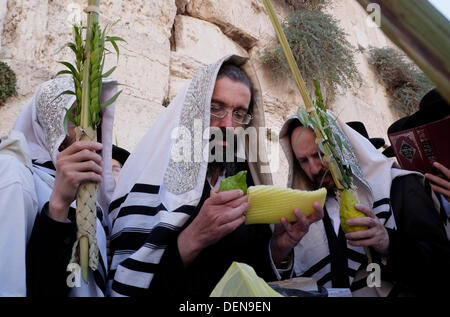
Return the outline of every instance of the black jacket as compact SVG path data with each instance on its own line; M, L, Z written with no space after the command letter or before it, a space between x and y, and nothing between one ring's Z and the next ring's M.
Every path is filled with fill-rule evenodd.
M208 297L214 288L234 261L248 264L253 267L257 274L268 282L277 279L272 269L269 251L269 244L272 234L269 225L248 225L243 224L234 231L216 243L204 249L190 265L185 268L180 257L177 244L177 237L174 238L165 251L160 261L159 270L155 275L148 290L148 295L167 296L183 298L190 297ZM185 225L183 229L189 225L198 213L206 200L209 196L211 188L206 180L201 200L193 214ZM254 185L250 172L247 172L247 186Z
M69 274L67 271L67 266L70 261L72 252L72 246L76 239L76 231L77 229L75 221L68 223L64 223L53 220L47 215L48 209L48 202L41 212L37 215L27 247L26 255L27 285L27 296L51 296L64 297L69 294L70 289L67 285L66 280ZM75 210L72 207L68 217L73 219Z
M400 293L419 296L441 296L448 295L450 287L450 243L447 237L442 219L439 212L435 208L429 193L425 189L419 176L415 175L408 175L394 179L391 189L391 204L397 227L396 231L389 230L390 242L388 261L389 273L396 284L390 295L396 296Z

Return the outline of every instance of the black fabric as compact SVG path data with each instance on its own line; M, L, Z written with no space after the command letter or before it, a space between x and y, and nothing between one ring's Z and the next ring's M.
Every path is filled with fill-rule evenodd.
M331 267L329 280L320 281L319 285L322 285L331 279L333 288L347 288L350 286L349 281L348 262L346 252L347 248L347 244L344 233L340 226L339 229L338 235L337 237L331 221L325 206L324 209L324 214L323 221L327 237L330 254L330 261Z
M139 184L139 183L134 185L130 192L137 192L149 194L158 194L160 189L160 187L159 186L144 184ZM108 209L108 213L110 213L114 210L120 207L123 202L127 199L128 195L128 194L125 195L111 202L109 207Z
M416 175L409 175L397 178L393 181L391 189L391 203L396 223L397 230L388 230L390 241L388 260L388 271L383 272L391 276L395 282L394 293L399 294L404 294L420 296L448 296L448 290L450 286L450 243L446 235L444 226L428 192L422 186L420 177Z
M209 295L234 261L248 264L253 267L258 275L267 281L275 281L276 277L272 269L268 249L272 233L268 225L242 225L234 231L216 243L204 249L188 267L184 267L179 252L177 242L178 234L174 236L163 255L157 272L154 276L150 286L145 295L157 296L186 297L204 297ZM185 225L183 229L189 225L198 213L206 200L209 196L211 187L206 180L201 200L193 214ZM248 186L254 185L247 163L238 163L240 170L247 170L247 182Z
M48 215L48 201L44 206L41 212L37 215L29 241L27 245L26 257L27 285L27 296L50 296L65 297L69 294L70 289L67 285L67 277L71 272L66 271L71 258L73 245L76 240L76 233L77 229L75 215L76 212L74 208L70 207L68 217L71 222L64 223L53 220ZM97 270L93 272L94 279L97 285L105 295L106 292L106 284L105 277L107 273L107 268L101 256L99 256L99 265Z
M375 148L378 149L384 146L386 141L382 138L369 138L369 136L365 126L363 122L357 121L352 121L350 122L346 122L346 124L363 136L370 141Z
M116 160L123 166L130 155L130 152L122 148L115 145L112 145L112 158Z
M36 165L40 166L56 171L56 169L52 161L48 161L43 163L37 163L37 161L35 160L32 161L33 165Z
M310 277L322 269L328 264L330 263L330 255L327 256L312 266L306 271L300 276L306 277Z
M64 297L68 295L70 289L67 285L66 280L69 273L66 269L71 257L72 246L76 239L76 223L64 223L55 221L48 216L48 203L44 205L43 209L37 216L27 247L26 255L27 285L27 296L47 296ZM71 208L70 215L74 216L75 209Z

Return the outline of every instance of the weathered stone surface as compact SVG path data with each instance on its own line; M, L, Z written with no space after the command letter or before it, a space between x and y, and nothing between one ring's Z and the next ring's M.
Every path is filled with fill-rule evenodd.
M177 53L193 57L200 62L208 64L213 62L225 55L230 54L236 54L244 56L248 56L247 51L222 33L222 31L214 24L195 18L181 15L177 15L175 19L174 31L175 45L175 50Z
M272 25L261 0L229 0L225 1L217 0L190 0L186 7L186 11L189 15L215 24L220 27L223 33L248 50L255 46L262 38L268 35L274 36ZM280 1L275 1L273 5L275 9L280 15L281 19L285 17L288 11L288 7L280 5Z
M385 88L379 83L373 70L370 66L365 52L369 46L378 47L383 47L387 45L394 45L384 35L380 29L373 23L367 23L367 12L355 1L350 2L343 0L336 0L334 4L328 11L338 20L340 25L348 35L347 38L351 44L359 50L354 53L355 60L362 77L361 86L351 91L342 92L336 96L335 100L332 105L333 111L346 121L361 121L365 124L370 137L383 137L388 144L387 129L392 122L396 119L389 106L390 101L386 94Z
M251 0L230 0L226 1L214 0L191 0L186 7L186 10L189 15L203 20L206 20L219 26L222 32L245 48L248 49L254 46L258 40L261 26L260 20L266 21L265 15L261 1Z
M181 15L177 15L175 19L173 38L175 42L173 47L174 51L171 52L170 85L168 97L172 99L183 86L195 73L198 69L207 64L211 63L228 54L235 54L243 56L248 56L248 52L221 32L219 27L211 23L195 18Z
M177 12L179 14L185 14L186 12L186 7L190 0L176 0Z
M273 176L274 185L281 186L285 186L287 181L288 165L283 151L278 141L279 133L285 120L292 115L295 114L296 107L265 92L263 96L265 112L265 120L266 126L271 134L271 141L268 145L268 152L271 169Z
M102 26L120 19L110 32L127 40L127 44L119 43L121 54L118 68L112 76L127 86L120 86L124 91L117 103L114 137L120 146L132 150L164 108L161 105L165 99L171 100L200 67L228 54L238 54L250 57L259 77L265 103L267 127L277 135L285 119L296 112L298 104L303 103L295 84L289 77L277 78L263 66L259 57L262 50L276 43L275 33L260 0L143 0L123 1L101 0L101 22ZM72 61L70 49L57 50L65 43L71 40L70 21L86 17L82 10L86 0L56 1L22 0L0 0L0 60L7 62L17 74L17 96L8 99L4 107L0 107L0 133L7 132L38 85L53 76L64 67L56 62L60 60ZM360 88L337 95L332 105L333 111L346 121L363 121L366 125L369 135L385 137L386 129L395 119L389 108L389 102L383 86L379 84L363 52L369 46L380 47L391 44L379 29L366 22L366 13L356 1L334 0L328 9L348 35L348 40L362 51L355 52L355 58L363 79ZM270 144L279 160L271 160L274 170L278 167L274 177L275 184L282 186L287 182L287 168L284 155L273 139ZM271 1L281 19L286 18L291 9L284 1ZM107 69L117 63L114 55L107 58Z
M123 37L128 43L119 43L120 51L119 66L112 76L122 84L123 94L118 98L117 109L116 126L121 128L117 133L118 141L125 147L131 150L146 130L150 127L156 116L163 109L161 105L168 92L170 70L170 36L177 8L174 0L160 0L148 2L141 0L123 2L102 0L100 20L102 26L119 21L111 30L109 34ZM0 110L0 117L12 118L9 120L0 120L0 132L6 132L11 128L15 119L38 85L53 76L64 67L56 62L60 60L73 61L70 49L58 51L65 43L72 40L70 21L85 19L85 14L81 11L86 2L82 0L73 1L69 4L61 4L57 2L9 0L2 40L3 47L0 53L0 59L9 63L18 76L18 97L8 100L8 106ZM116 64L116 58L112 53L107 59L105 71ZM137 122L126 128L121 122L129 119ZM121 135L125 130L127 135Z
M180 54L178 52L172 51L171 54L170 76L170 81L168 97L171 101L176 95L183 87L195 74L201 68L207 64L200 62L194 58L186 55Z
M1 52L2 34L4 21L6 14L7 9L7 5L6 1L1 1L0 4L0 50Z
M161 103L147 100L134 95L125 95L120 97L120 101L116 106L114 127L113 140L114 144L116 142L120 146L130 150L134 149L159 115L164 109L161 105Z

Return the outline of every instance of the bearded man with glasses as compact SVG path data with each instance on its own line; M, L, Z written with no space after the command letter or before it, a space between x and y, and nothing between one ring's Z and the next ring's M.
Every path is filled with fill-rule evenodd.
M280 273L291 272L292 262L276 256L290 252L278 252L285 247L290 248L291 235L295 230L280 231L273 236L269 225L245 225L245 212L249 209L248 198L241 190L219 192L220 181L241 171L247 171L247 185L271 185L272 181L264 146L257 148L257 161L249 159L255 152L251 147L242 149L234 142L237 129L253 128L258 138L259 128L264 127L264 112L261 92L253 69L246 59L236 56L228 56L200 70L185 88L178 94L130 156L123 170L110 207L110 214L113 225L111 246L113 250L111 292L112 296L173 296L178 298L203 297L208 296L234 261L249 264L261 278L270 281L280 278ZM174 161L173 150L179 139L173 140L168 132L181 126L194 136L194 122L200 122L211 131L211 139L202 140L203 149L210 147L209 158L198 161ZM212 161L213 150L231 151L232 160L225 160L218 154ZM272 245L278 249L272 251ZM300 223L296 228L303 228Z

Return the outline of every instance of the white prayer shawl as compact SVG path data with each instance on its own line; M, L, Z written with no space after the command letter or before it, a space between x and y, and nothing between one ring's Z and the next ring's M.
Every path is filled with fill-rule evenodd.
M207 66L199 71L187 85L174 99L153 125L130 156L122 169L110 208L110 215L113 226L111 241L114 251L111 267L112 296L136 296L148 289L158 265L170 238L175 236L188 219L201 199L206 177L208 162L202 157L195 159L195 155L201 154L204 149L208 149L209 135L202 139L202 132L209 128L210 120L210 104L218 72L224 61L230 61L243 69L254 85L253 99L254 103L252 127L264 127L264 113L260 87L252 66L244 58L236 56L227 56L215 63ZM264 143L259 149L258 162L249 162L249 167L255 184L272 184L272 178L267 165L260 162L267 162ZM176 148L185 141L189 141L188 148L191 152L191 162L176 162ZM177 127L189 132L191 138L183 139L182 135L173 133Z
M352 163L356 163L359 167L354 172L354 184L357 189L357 194L359 202L371 208L376 216L383 222L386 228L396 229L395 221L390 204L390 192L392 180L397 177L413 173L413 172L395 168L394 162L383 155L365 138L346 124L337 119L340 128L341 139L349 145L353 153ZM328 241L323 220L311 224L308 232L294 249L295 254L294 271L297 276L309 276L314 278L325 287L331 287L330 262ZM293 153L289 131L290 127L297 117L293 116L286 121L280 132L280 142L287 158L289 166L288 187L306 190L310 190L314 188L301 168ZM352 246L347 243L349 281L351 285L358 270L366 270L359 267L367 259L363 247ZM325 205L337 236L340 224L338 201L335 198L328 196ZM352 153L347 153L350 157Z
M66 111L75 103L75 95L63 95L55 99L60 93L66 90L73 90L73 82L71 78L60 77L41 84L30 101L21 112L13 127L14 130L21 131L27 140L34 169L34 180L38 202L36 213L40 212L45 204L49 201L54 185L55 170L47 166L43 166L44 163L51 162L56 166L56 159L59 152L59 148L66 136L64 129L64 119ZM107 209L110 203L115 184L112 172L112 135L115 103L101 110L101 132L103 149L101 154L103 162L102 182L98 187L97 195L98 199L98 204L103 213L103 224L97 219L96 237L100 253L100 261L98 269L93 273L89 268L88 285L81 278L81 287L75 287L70 291L69 296L78 296L82 297L93 296L105 296L105 283L107 275L106 235L102 225L110 227L107 215ZM112 97L117 90L116 86L110 86L102 88L101 103ZM102 83L110 83L113 81L108 79ZM76 208L75 200L70 206Z
M37 201L32 172L32 165L27 144L23 134L18 131L12 130L9 134L0 136L0 173L1 177L0 190L0 297L22 297L26 296L26 271L25 262L26 246L32 230L37 210Z

